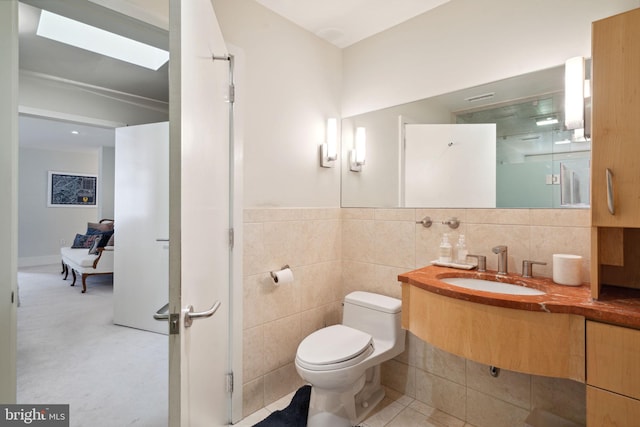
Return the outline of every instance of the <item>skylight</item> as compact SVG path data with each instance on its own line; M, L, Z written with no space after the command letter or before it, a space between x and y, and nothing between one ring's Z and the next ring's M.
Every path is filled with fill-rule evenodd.
M169 60L169 52L95 27L77 21L46 11L42 10L36 35L63 43L153 70L157 70Z

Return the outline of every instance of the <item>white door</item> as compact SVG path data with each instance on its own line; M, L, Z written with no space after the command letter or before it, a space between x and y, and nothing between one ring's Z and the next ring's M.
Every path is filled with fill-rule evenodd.
M405 124L404 167L404 187L402 192L406 207L445 207L454 208L473 207L494 208L496 203L496 124Z
M149 313L163 306L167 301L168 290L169 206L169 122L164 122L118 128L115 135L115 186L114 215L116 232L115 237L117 249L114 253L114 324L161 333L167 333L167 325L153 319Z
M231 395L227 390L227 374L229 370L229 319L230 245L229 116L228 91L229 61L213 60L213 56L226 57L228 52L221 34L210 0L170 0L170 7L170 231L169 300L171 317L180 314L178 334L169 334L169 366L169 426L220 426L229 424ZM185 322L185 308L191 304L196 312L205 312L218 303L219 307L211 317L196 319L190 327Z
M16 403L16 312L18 292L17 285L17 246L18 211L17 207L18 147L18 2L14 0L0 2L0 55L3 59L0 63L0 134L2 135L0 145L0 228L0 326L0 392L0 403Z

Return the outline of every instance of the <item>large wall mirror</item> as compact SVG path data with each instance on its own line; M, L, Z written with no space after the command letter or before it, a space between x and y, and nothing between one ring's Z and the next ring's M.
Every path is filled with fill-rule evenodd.
M591 143L587 130L567 130L564 123L565 93L565 64L559 66L459 91L342 119L342 189L341 202L343 207L433 207L562 208L585 208L589 206L589 180ZM366 129L366 159L359 171L351 171L349 158L354 147L357 127ZM453 133L457 128L476 125L492 128L466 131L461 135ZM589 99L586 91L586 107L588 117ZM589 129L587 120L583 128ZM588 60L585 69L590 69Z

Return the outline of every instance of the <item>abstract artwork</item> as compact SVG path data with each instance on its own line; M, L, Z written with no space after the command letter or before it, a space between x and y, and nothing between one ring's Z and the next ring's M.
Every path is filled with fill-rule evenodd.
M78 173L71 173L48 171L48 207L93 207L97 206L97 175Z

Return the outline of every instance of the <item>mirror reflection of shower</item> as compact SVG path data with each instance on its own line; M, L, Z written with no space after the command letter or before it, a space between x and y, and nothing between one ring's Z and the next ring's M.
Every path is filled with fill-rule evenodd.
M529 204L543 206L551 201L551 207L589 207L589 177L591 142L582 129L568 131L564 126L564 92L557 92L472 111L460 112L456 114L456 123L496 123L496 182L497 194L496 207L501 208L518 207Z

